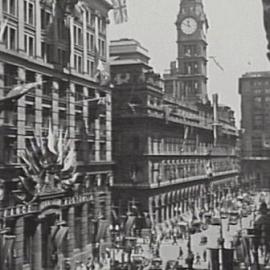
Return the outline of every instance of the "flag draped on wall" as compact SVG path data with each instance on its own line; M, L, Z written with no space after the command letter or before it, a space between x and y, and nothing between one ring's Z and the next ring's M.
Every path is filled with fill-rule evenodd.
M123 23L128 21L127 6L127 1L125 0L112 0L113 7L114 11L114 19L116 24L118 24Z

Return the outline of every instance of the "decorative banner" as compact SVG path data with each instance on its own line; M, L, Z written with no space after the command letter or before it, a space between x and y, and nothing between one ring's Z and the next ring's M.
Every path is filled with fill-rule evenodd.
M114 19L116 24L118 24L123 23L128 21L127 6L126 0L112 0L113 7L114 11Z

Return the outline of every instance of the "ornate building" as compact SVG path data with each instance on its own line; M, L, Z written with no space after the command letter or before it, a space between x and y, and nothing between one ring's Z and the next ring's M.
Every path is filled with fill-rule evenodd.
M270 117L269 113L270 103L270 72L250 72L243 75L239 80L239 92L241 96L241 112L242 116L241 123L242 133L241 144L241 156L243 179L247 185L254 184L258 187L265 188L269 188L270 178L269 162L270 160Z
M238 180L239 172L238 158L235 151L238 134L235 124L234 113L228 106L218 105L218 98L215 94L212 105L208 100L206 89L206 44L204 28L206 20L201 1L190 0L181 2L180 11L177 22L178 36L178 68L176 63L172 63L170 72L164 75L164 81L149 65L149 57L147 51L136 40L126 39L112 41L110 46L111 66L111 75L114 85L113 96L113 157L116 163L115 180L113 187L113 198L114 204L121 214L131 211L139 217L145 217L142 226L146 227L155 224L160 224L181 215L194 208L213 207Z
M69 261L70 267L74 269L76 260L85 262L93 253L101 252L109 239L107 233L111 215L109 186L112 181L111 130L111 91L103 82L97 69L98 63L106 64L107 50L106 28L108 21L108 12L112 7L106 0L80 1L46 0L3 0L0 4L0 21L7 20L3 41L0 45L0 99L7 95L14 86L32 82L39 82L39 86L35 87L19 100L0 104L0 173L1 177L0 198L0 262L2 269L18 270L23 269L68 269L63 266ZM64 160L70 164L65 167ZM70 154L62 152L66 149Z

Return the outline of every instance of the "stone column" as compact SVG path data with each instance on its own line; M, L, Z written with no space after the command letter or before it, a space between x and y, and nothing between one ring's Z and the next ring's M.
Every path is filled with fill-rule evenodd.
M16 237L15 239L15 243L14 247L16 256L14 262L15 262L14 265L15 269L13 270L22 270L23 268L23 258L24 254L23 254L24 236L24 219L23 217L19 217L16 221L15 224L14 233Z
M18 19L18 32L17 36L18 40L18 49L19 53L21 53L25 54L24 39L24 11L23 13L24 7L24 1L17 1Z
M87 45L87 28L86 15L85 10L83 10L82 15L82 25L83 41L83 71L85 75L87 72L87 48L88 50Z
M4 62L0 62L0 97L3 97L4 95ZM4 162L4 139L3 132L1 132L0 139L0 164ZM1 111L0 114L0 130L3 125L4 121L4 111ZM2 9L2 5L0 5L1 7ZM1 11L0 13L1 15Z
M88 222L88 205L86 202L82 207L82 232L81 230L82 235L81 240L82 238L82 245L81 245L83 249L85 249L87 245L88 239L88 225L89 227Z
M69 258L71 258L73 257L73 253L75 245L74 236L74 227L75 211L74 206L71 206L68 210L68 217L67 224L69 228L68 238L67 245L67 253Z
M95 162L100 161L100 121L98 117L95 121Z
M68 18L70 25L70 68L74 68L74 21L73 17L69 16L68 16L67 20Z
M70 83L70 91L68 99L68 105L67 116L68 122L67 126L69 133L69 138L74 139L75 137L75 87L74 83Z
M58 103L59 99L59 84L57 80L55 79L53 79L52 84L52 120L53 130L55 133L58 129L59 125L59 107Z
M33 269L42 269L42 248L41 231L41 223L39 223L36 228L36 230L33 239L33 252L34 250L33 259Z
M111 113L112 109L111 102L111 93L107 94L106 95L106 132L106 161L111 161L112 159L112 117Z
M37 20L36 18L35 23L35 28L36 32L35 36L36 38L35 42L36 48L36 52L35 54L37 58L41 59L41 26L41 22L40 17L41 19L41 14L40 1L36 1L35 4L35 11Z
M18 107L17 108L17 149L19 152L24 150L25 148L25 122L26 118L25 105L25 96L24 96L17 100ZM19 67L18 70L18 72L19 84L22 80L24 83L26 74L25 69Z
M37 135L41 135L42 133L42 87L36 87L35 90L35 131ZM36 82L41 82L42 80L42 75L37 73L36 74Z

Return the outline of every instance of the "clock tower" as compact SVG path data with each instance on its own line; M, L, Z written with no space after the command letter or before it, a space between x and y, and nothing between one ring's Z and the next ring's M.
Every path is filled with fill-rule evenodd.
M205 102L207 99L207 46L206 33L208 26L206 15L204 11L202 0L182 0L180 4L180 10L176 21L178 54L177 62L178 64L177 75L180 86L179 88L181 99L194 102Z

